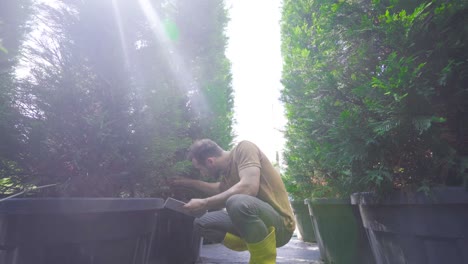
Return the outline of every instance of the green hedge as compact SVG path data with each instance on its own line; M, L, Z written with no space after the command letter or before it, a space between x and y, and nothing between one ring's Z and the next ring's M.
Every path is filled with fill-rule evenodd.
M282 21L282 48L284 60L282 99L286 106L288 122L286 135L287 141L285 155L288 165L286 175L306 183L314 196L346 196L353 191L364 190L386 191L395 188L413 187L426 190L435 184L461 184L463 171L466 166L464 158L468 153L468 91L466 87L468 80L468 2L463 0L447 1L377 1L360 1L290 0L284 2ZM304 175L309 177L305 182Z

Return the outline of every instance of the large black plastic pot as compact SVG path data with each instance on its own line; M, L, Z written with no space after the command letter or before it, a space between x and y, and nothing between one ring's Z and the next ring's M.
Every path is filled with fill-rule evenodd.
M431 263L468 264L468 192L461 188L445 188L443 189L434 189L429 197L421 193L396 192L379 201L373 193L358 193L352 195L352 202L359 205L362 217L376 260L378 264L426 264Z
M295 216L297 227L298 230L300 235L300 239L307 242L316 242L316 240L312 222L309 213L308 207L303 200L299 201L290 201Z
M320 234L318 227L317 222L314 215L310 205L309 206L310 201L309 199L305 199L304 202L304 204L308 207L309 215L312 225L313 225L315 238L318 245L320 256L323 261L328 262L327 257L329 254L325 251L327 251L325 247L324 246L323 241Z
M190 216L166 209L164 209L157 212L157 224L153 239L152 247L150 255L150 263L161 264L183 264L194 263L198 260L203 242L201 236L194 232L193 223L195 218Z
M331 264L371 264L375 263L364 228L363 227L358 207L351 204L349 199L327 199L323 198L319 199L306 200L310 211L314 225L321 255L324 261Z
M27 199L9 199L0 203L0 263L5 264L89 264L93 263L106 264L142 264L147 263L152 234L155 226L155 212L163 207L164 200L156 198L152 199L87 198L53 198Z

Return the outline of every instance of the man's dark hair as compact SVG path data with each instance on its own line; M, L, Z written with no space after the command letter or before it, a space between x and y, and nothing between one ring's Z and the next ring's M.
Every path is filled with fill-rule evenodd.
M213 141L209 139L202 139L200 140L196 140L190 147L187 154L187 157L191 162L192 158L196 160L198 164L205 165L206 159L212 157L217 157L221 156L224 150L216 143Z

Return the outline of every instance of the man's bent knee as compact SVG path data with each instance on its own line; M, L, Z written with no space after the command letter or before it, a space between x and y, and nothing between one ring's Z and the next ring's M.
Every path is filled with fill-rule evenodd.
M203 223L199 218L195 218L195 220L193 222L193 227L194 231L200 234L202 233L201 231L203 228Z
M256 199L256 198L249 195L241 194L237 194L232 196L226 201L226 210L231 218L235 221L236 217L242 217L244 216L253 214L254 213L250 211L254 208L250 206L254 199Z
M226 202L226 209L229 213L230 210L236 209L240 207L242 207L246 205L248 200L252 198L253 197L248 195L242 194L235 194L228 198Z

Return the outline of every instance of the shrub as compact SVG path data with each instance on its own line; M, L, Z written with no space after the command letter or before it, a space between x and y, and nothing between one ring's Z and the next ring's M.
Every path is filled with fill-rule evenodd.
M361 190L376 190L380 192L397 188L416 188L423 191L436 184L461 184L466 162L464 157L468 154L468 90L466 86L468 75L468 15L468 3L462 0L450 1L350 1L285 1L283 9L282 29L283 53L285 63L282 82L285 88L282 94L288 116L286 159L288 163L287 172L293 177L303 177L304 172L320 171L321 184L312 184L316 193L325 188L334 189L330 196L346 196L350 193ZM317 173L311 174L311 178L316 178Z

